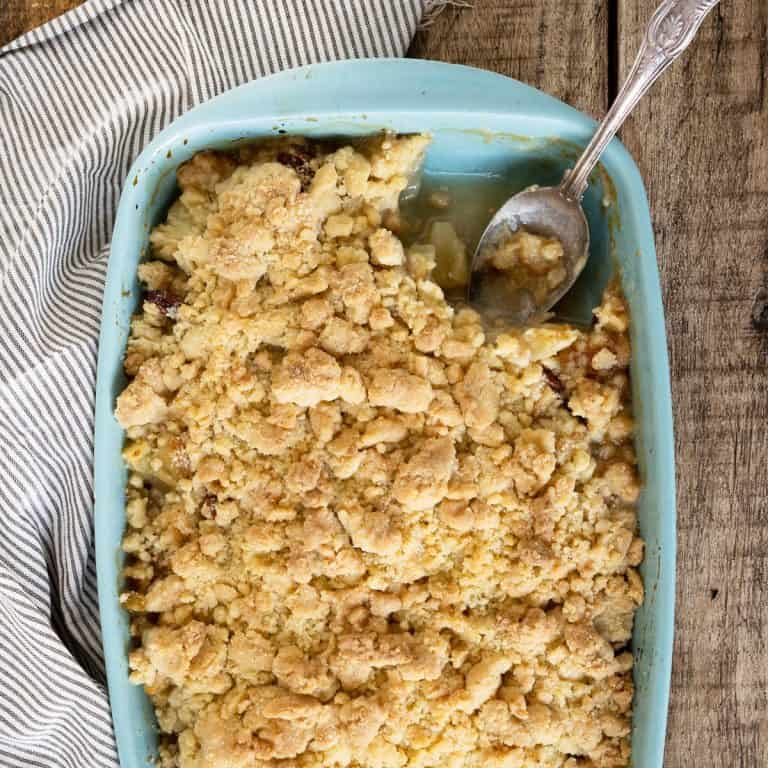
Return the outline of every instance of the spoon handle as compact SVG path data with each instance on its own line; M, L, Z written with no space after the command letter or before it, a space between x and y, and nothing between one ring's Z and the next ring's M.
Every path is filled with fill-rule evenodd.
M572 169L566 173L560 186L562 193L570 199L580 200L586 189L589 175L597 164L603 152L640 99L667 68L687 48L705 17L717 4L720 0L664 0L654 14L646 30L639 52L630 72L617 97L592 139Z

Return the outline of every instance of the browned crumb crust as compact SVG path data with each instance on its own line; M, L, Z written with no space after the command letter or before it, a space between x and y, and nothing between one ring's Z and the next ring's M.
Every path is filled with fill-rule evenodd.
M117 401L116 417L126 430L128 585L122 600L132 615L131 676L152 698L163 735L162 762L168 768L300 768L313 766L618 768L629 763L632 656L626 649L643 586L635 569L643 557L634 508L638 490L629 406L627 312L619 293L608 290L590 331L550 323L487 340L477 314L452 308L430 276L435 265L431 246L405 247L382 223L423 154L426 137L387 137L331 151L290 140L244 151L239 157L201 152L178 172L182 195L152 234L152 260L139 267L147 298L133 323L125 364L131 381Z

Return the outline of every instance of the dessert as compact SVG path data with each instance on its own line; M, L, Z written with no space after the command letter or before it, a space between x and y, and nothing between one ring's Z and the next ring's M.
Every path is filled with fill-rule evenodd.
M202 152L178 170L180 197L151 235L151 252L138 271L146 290L141 312L134 317L124 365L130 381L117 401L116 418L126 431L126 589L121 598L132 619L131 680L144 686L155 707L161 734L161 765L170 768L481 766L569 768L616 768L629 764L632 694L630 639L634 612L643 599L635 505L639 490L633 449L626 305L616 287L609 288L589 330L551 322L486 338L480 317L469 308L452 306L433 277L461 275L460 265L438 265L434 243L403 244L396 232L398 199L429 143L424 136L383 136L336 148L288 138L243 149L236 154Z
M512 290L516 292L523 291L529 293L537 305L543 303L546 297L562 284L567 276L563 246L557 239L544 237L521 228L508 236L502 237L495 245L487 261L487 267L493 270L496 280L506 280Z

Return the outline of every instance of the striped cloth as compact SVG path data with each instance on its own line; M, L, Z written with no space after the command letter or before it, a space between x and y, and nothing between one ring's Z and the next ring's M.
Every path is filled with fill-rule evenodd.
M235 85L285 68L339 58L403 55L429 0L91 0L84 5L0 49L0 682L0 766L86 768L118 765L104 675L97 607L92 508L92 438L97 338L110 237L121 187L134 158L155 134L188 108Z

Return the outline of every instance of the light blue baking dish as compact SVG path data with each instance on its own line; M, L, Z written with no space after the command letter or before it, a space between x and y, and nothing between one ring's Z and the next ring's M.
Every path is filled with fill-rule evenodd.
M556 182L578 146L584 146L594 127L593 120L545 94L503 76L461 66L414 60L362 60L310 66L268 77L230 91L188 112L155 138L134 163L120 201L106 283L99 352L95 428L95 516L98 581L102 631L114 725L123 768L150 768L156 754L156 733L153 712L143 690L128 683L128 618L117 601L121 583L125 470L120 456L124 435L112 416L116 397L126 384L121 365L131 316L140 301L135 269L147 244L148 230L160 220L175 193L175 169L199 149L284 133L314 136L366 134L384 128L400 132L428 131L434 138L426 159L426 173L495 174L509 179L510 193L534 181ZM643 182L634 161L619 142L612 142L585 200L593 240L589 267L580 282L575 301L576 314L587 317L612 269L617 267L632 311L632 377L639 429L637 446L643 483L639 524L648 549L642 570L647 596L634 624L633 647L636 660L633 753L634 768L662 767L672 651L675 577L675 508L672 418L664 319L651 223Z

